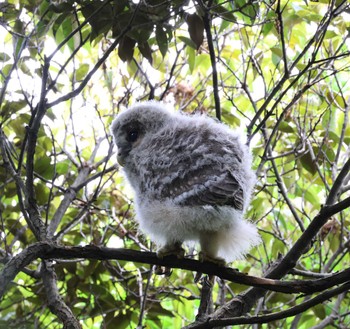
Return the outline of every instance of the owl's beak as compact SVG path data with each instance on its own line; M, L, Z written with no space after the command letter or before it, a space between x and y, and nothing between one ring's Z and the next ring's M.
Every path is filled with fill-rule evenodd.
M118 153L117 157L117 161L120 166L124 166L125 164L125 159L122 155L121 153Z
M117 146L118 153L117 154L117 160L120 166L125 166L126 162L126 158L127 159L129 154L131 150L131 145L127 144L121 144Z

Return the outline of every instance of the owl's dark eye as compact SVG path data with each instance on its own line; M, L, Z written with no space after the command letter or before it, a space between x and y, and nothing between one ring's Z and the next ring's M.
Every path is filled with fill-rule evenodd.
M139 136L139 131L135 129L131 130L127 133L127 141L132 143L136 142Z

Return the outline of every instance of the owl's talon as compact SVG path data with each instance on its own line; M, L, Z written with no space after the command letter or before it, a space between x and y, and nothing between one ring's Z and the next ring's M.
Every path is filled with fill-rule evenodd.
M219 257L215 257L209 256L206 252L202 251L199 254L199 259L201 262L205 262L205 261L213 263L219 266L225 267L226 265L226 263L224 259Z
M175 245L166 245L161 248L157 251L157 257L161 259L162 259L167 256L175 256L179 259L183 259L185 255L185 250L181 247L182 246L177 244Z
M154 273L157 275L163 275L169 277L172 273L172 269L169 267L167 267L159 265L155 265L154 268Z
M215 282L215 275L207 275L209 276L205 276L203 280L204 282L204 284L209 285L207 286L212 288L214 286Z
M196 274L194 280L195 283L198 283L202 277L203 273L199 272L196 272Z

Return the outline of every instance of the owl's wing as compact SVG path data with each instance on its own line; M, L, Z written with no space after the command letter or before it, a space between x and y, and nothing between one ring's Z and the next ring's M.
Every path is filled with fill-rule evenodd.
M189 166L184 176L180 175L171 179L164 179L159 174L158 187L159 194L158 198L169 198L176 204L186 206L229 206L242 211L244 207L244 190L235 177L234 173L227 169L218 173L210 166L206 166L195 169Z
M198 181L198 176L193 179L190 178L187 182L183 181L183 188L178 188L178 192L182 192L175 197L175 202L181 205L188 206L203 206L207 205L214 206L230 206L238 210L243 210L244 198L244 193L242 188L237 180L230 171L216 178L216 180L204 180L209 177L204 177L202 182ZM192 188L191 190L185 189L189 184Z
M186 206L229 206L242 211L244 207L244 186L240 185L244 178L236 179L241 175L242 159L244 154L237 139L226 138L222 135L218 136L208 129L204 128L194 133L190 126L178 127L173 130L165 131L156 139L151 140L145 149L149 150L152 157L144 157L142 167L146 168L143 173L145 179L142 194L153 193L152 197L159 200L164 199L170 200L176 204Z

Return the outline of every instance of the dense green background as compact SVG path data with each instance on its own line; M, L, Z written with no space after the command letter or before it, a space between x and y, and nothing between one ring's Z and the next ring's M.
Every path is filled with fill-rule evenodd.
M187 1L86 1L7 1L0 4L0 58L1 62L0 129L0 270L13 257L37 241L49 241L53 236L59 244L66 246L94 245L147 251L156 249L148 239L140 234L134 221L132 195L117 166L108 127L117 113L136 101L153 98L165 101L186 112L198 111L219 117L228 125L246 132L254 158L258 181L247 217L257 223L263 242L248 255L245 261L235 262L232 267L261 278L271 267L281 264L275 278L287 280L324 278L339 271L350 270L349 243L350 65L350 6L348 1L251 1L241 0ZM19 272L7 289L0 302L0 328L61 328L64 320L52 303L46 277L51 273L51 283L83 328L178 328L194 323L200 302L201 284L194 283L195 272L176 268L170 277L157 276L150 271L152 266L131 261L101 261L82 258L75 260L57 259L47 273L42 269L50 266L48 261L34 260ZM350 328L350 301L346 284L333 298L327 298L327 289L308 295L268 292L259 301L256 294L250 306L234 314L235 318L225 324L245 323L246 313L260 316L241 328ZM213 288L213 304L218 319L223 318L221 306L248 287L219 279ZM292 317L280 312L300 304ZM308 306L307 301L321 295L319 302ZM311 223L316 224L311 233L302 234ZM271 313L281 316L264 320L263 315ZM196 256L198 251L189 249L187 253ZM330 279L333 286L340 282Z

